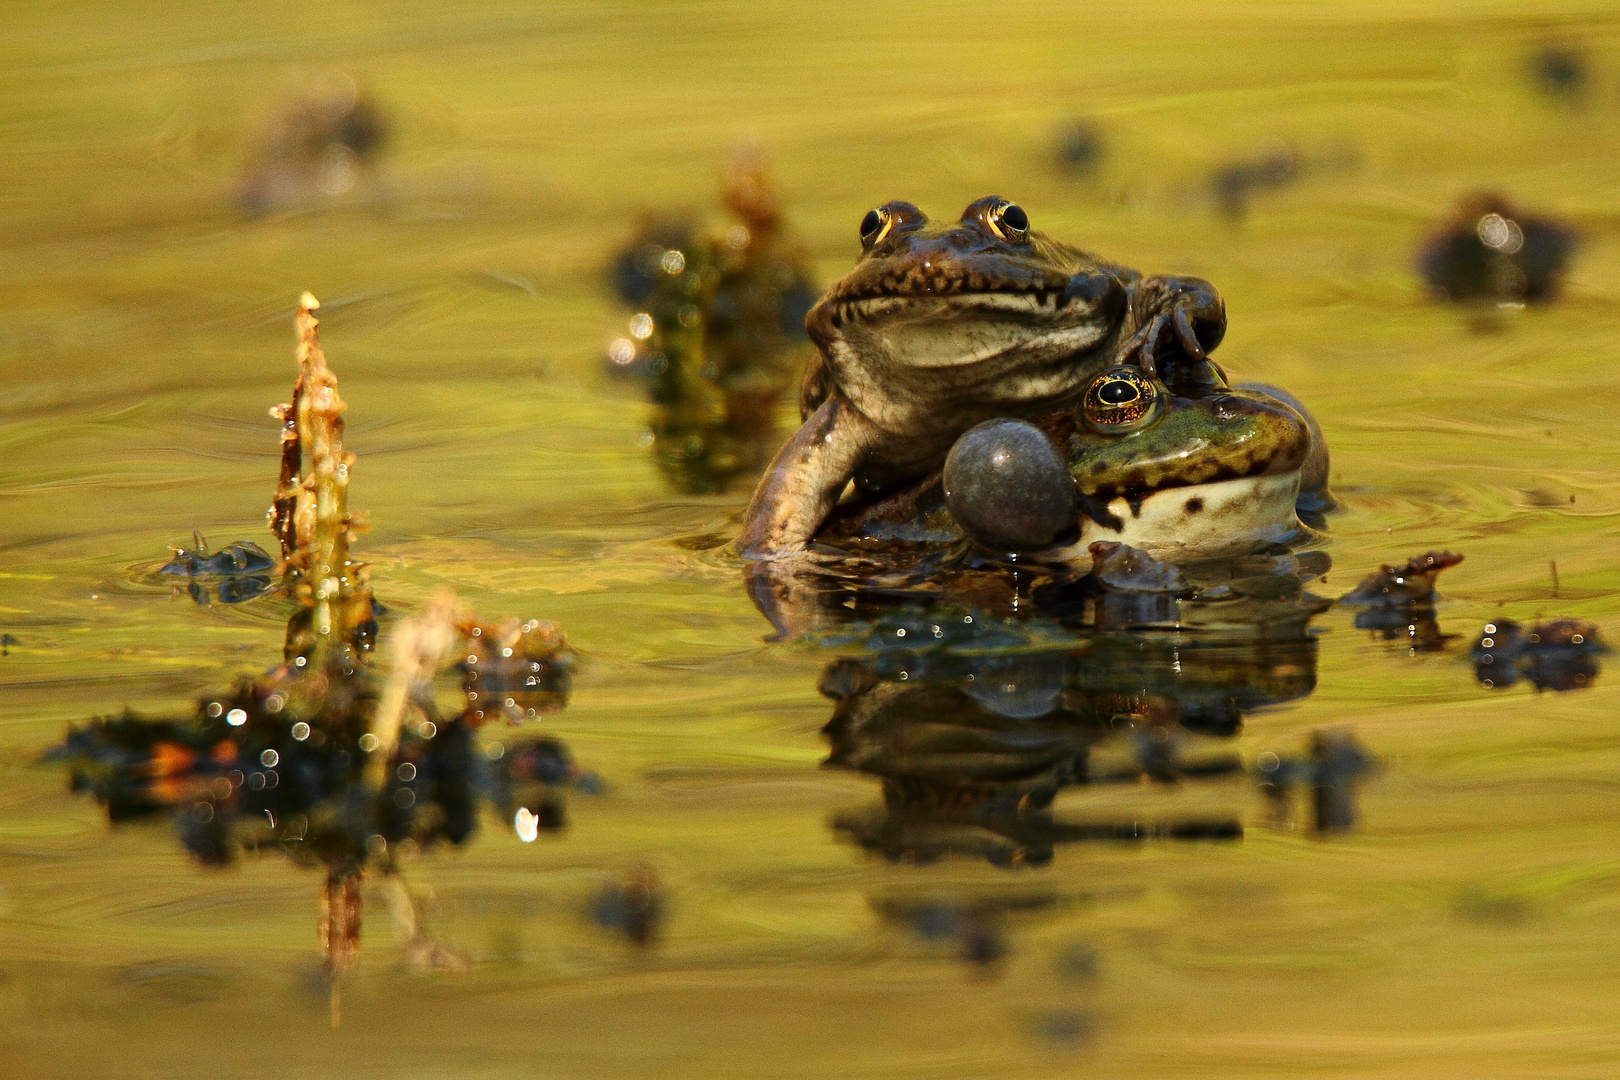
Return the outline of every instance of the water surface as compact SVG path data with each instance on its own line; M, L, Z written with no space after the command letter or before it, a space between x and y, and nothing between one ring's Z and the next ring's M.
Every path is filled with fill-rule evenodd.
M1481 688L1462 655L1486 620L1565 614L1620 628L1615 551L1620 240L1609 196L1620 176L1620 23L1606 4L1343 4L943 7L838 5L779 12L742 4L438 7L406 2L305 12L224 5L188 11L106 2L7 11L0 113L0 629L18 640L0 664L0 1047L12 1076L841 1076L1124 1075L1591 1076L1616 1068L1620 873L1614 681L1567 693ZM1205 275L1228 300L1227 370L1287 386L1315 407L1332 444L1338 496L1321 595L1339 596L1374 566L1438 547L1467 553L1442 579L1444 651L1419 653L1355 629L1341 608L1316 619L1314 692L1255 710L1208 754L1299 753L1312 729L1349 724L1385 770L1362 788L1358 830L1327 841L1278 821L1243 775L1062 789L1053 812L1069 822L1237 821L1242 841L1071 837L1042 865L999 865L980 854L892 863L851 828L883 806L875 775L823 765L834 704L818 690L833 649L772 642L735 565L692 539L732 531L747 491L691 497L666 488L645 447L646 404L602 374L601 355L626 320L599 273L641 206L711 207L717 166L742 137L759 139L824 281L850 265L861 213L896 196L948 215L989 191L1018 199L1041 229L1143 270ZM162 823L115 828L36 759L74 721L123 708L183 714L197 695L279 659L281 601L200 608L148 576L172 542L260 540L275 467L274 405L291 383L291 310L302 288L323 298L323 338L349 403L354 501L374 524L361 543L383 601L407 611L447 584L484 612L557 620L583 655L570 707L543 720L609 788L571 801L569 829L527 845L491 818L468 849L415 858L407 869L435 933L471 960L464 975L411 975L376 895L334 1032L313 933L316 876L268 857L222 873L193 866ZM228 204L255 117L332 72L347 73L388 109L396 134L383 205L358 198L247 220ZM1487 186L1574 223L1584 242L1561 304L1481 314L1431 304L1409 269L1414 242L1460 195ZM590 896L639 865L657 871L669 912L657 947L641 952L589 922ZM1325 164L1256 197L1240 222L1219 213L1206 178L1271 139ZM1527 56L1549 39L1579 41L1593 70L1585 103L1548 100L1525 76ZM1052 131L1075 115L1097 123L1107 150L1094 176L1070 179L1051 166Z

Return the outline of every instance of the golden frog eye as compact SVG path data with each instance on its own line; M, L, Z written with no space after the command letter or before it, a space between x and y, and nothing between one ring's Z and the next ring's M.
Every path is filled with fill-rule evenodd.
M1154 420L1158 414L1164 391L1162 386L1135 367L1117 366L1100 373L1089 385L1082 400L1081 410L1084 421L1091 430L1104 434L1122 434L1142 429Z
M886 207L878 207L867 212L860 224L860 235L863 248L869 250L886 237L893 223L894 217Z
M986 217L987 224L999 238L1015 242L1020 242L1028 238L1030 223L1026 212L1016 204L1003 201L993 208Z

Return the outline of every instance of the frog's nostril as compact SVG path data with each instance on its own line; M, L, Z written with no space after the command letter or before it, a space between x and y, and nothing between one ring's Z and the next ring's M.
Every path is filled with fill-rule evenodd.
M1070 279L1064 291L1064 305L1078 301L1094 307L1111 306L1122 294L1117 281L1111 274L1077 274Z

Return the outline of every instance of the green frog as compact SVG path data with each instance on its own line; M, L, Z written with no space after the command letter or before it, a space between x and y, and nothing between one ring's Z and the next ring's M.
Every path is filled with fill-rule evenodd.
M977 425L957 440L940 471L883 499L840 507L818 538L831 543L867 540L921 544L953 543L967 536L991 551L1026 553L1043 562L1090 563L1090 544L1113 540L1170 562L1238 555L1308 535L1299 519L1330 509L1327 448L1317 425L1303 405L1280 389L1259 384L1229 385L1220 369L1211 364L1209 387L1176 393L1135 365L1117 365L1100 372L1087 384L1079 404L1025 421L1003 417Z
M769 559L804 551L852 482L856 500L874 501L937 470L962 432L995 417L1036 417L1077 404L1094 377L1111 365L1130 363L1176 392L1195 392L1218 377L1207 358L1225 333L1224 303L1212 285L1197 278L1145 277L1036 232L1022 207L993 195L972 203L956 224L933 223L912 203L892 202L868 212L860 223L862 253L856 264L810 311L805 325L820 354L806 373L801 402L804 423L767 469L750 503L736 548L748 559Z
M1088 385L1079 407L1069 413L1067 438L1060 440L1080 505L1078 559L1088 544L1100 540L1118 541L1167 561L1239 553L1302 534L1295 504L1315 507L1326 503L1327 448L1314 421L1298 402L1276 388L1255 384L1228 386L1217 368L1217 383L1195 396L1179 396L1136 367L1120 366L1103 371Z

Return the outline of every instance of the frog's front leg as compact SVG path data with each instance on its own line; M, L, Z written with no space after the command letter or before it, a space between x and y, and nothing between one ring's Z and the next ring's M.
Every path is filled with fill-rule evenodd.
M820 404L773 460L756 490L746 513L742 533L734 545L745 559L771 559L803 551L828 516L844 488L876 439L876 429L841 396L835 393Z
M1126 364L1134 360L1147 375L1156 376L1159 359L1176 346L1193 363L1203 362L1222 340L1226 326L1224 303L1215 287L1203 279L1188 277L1154 277L1141 281L1134 289L1130 304L1131 320L1136 329L1121 347L1115 363Z

